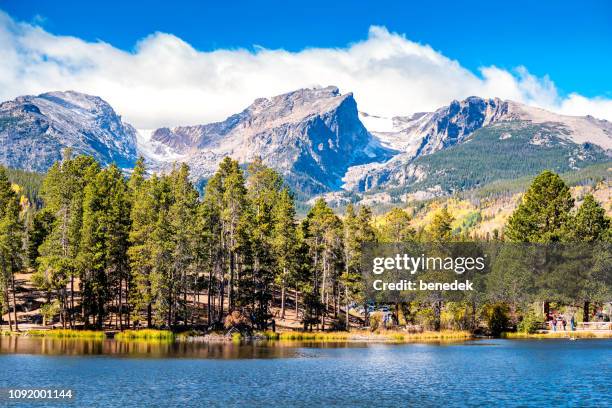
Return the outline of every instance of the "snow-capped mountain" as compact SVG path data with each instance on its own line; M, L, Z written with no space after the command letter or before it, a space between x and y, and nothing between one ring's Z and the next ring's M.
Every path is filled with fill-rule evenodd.
M137 157L136 140L136 131L131 125L124 123L108 103L98 97L71 91L46 93L36 96L21 96L13 100L0 104L0 162L7 166L36 171L45 171L56 161L61 159L62 151L69 146L75 154L90 154L103 164L115 163L121 167L126 168L133 166Z
M488 99L470 97L462 101L453 101L449 105L430 113L419 113L406 117L383 118L377 117L373 121L371 115L360 113L369 130L379 139L382 145L401 152L385 163L374 163L351 167L343 178L345 189L365 191L386 186L400 186L411 181L420 180L426 176L423 169L409 164L421 157L435 153L466 141L475 131L500 123L527 123L545 126L547 135L550 130L558 140L578 145L586 143L592 144L608 152L612 150L612 123L589 116L581 117L559 115L542 109L528 106L511 101L505 101L498 98Z
M303 89L270 98L260 98L242 112L231 116L222 122L203 125L156 129L151 136L151 142L158 145L155 154L162 149L182 156L189 164L197 177L207 177L213 174L223 157L229 156L243 163L248 163L260 156L265 163L281 172L289 184L301 192L309 194L335 190L339 189L342 178L350 166L387 160L396 152L381 145L378 140L370 134L359 120L356 101L351 93L342 95L336 87L330 86L325 88Z
M576 170L591 164L610 161L612 149L612 123L588 116L580 117L565 116L510 101L472 97L452 103L435 111L385 118L358 111L356 102L351 93L341 94L335 86L325 88L303 89L277 96L257 99L247 108L221 122L137 132L131 125L124 123L111 106L100 98L71 91L46 93L38 96L24 96L0 104L0 163L16 168L44 171L61 158L63 148L70 147L77 154L90 154L103 164L117 163L122 168L132 167L138 154L145 155L152 171L167 171L176 161L189 163L195 181L205 180L213 174L224 157L229 156L246 165L257 157L280 172L291 187L304 199L323 193L342 194L341 190L369 194L419 192L441 194L482 185L497 179L522 177L549 168L560 172Z

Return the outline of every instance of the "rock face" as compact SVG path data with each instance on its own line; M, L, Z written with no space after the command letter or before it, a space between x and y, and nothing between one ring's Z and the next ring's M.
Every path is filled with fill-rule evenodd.
M229 156L243 163L250 163L257 157L261 157L265 163L279 171L293 188L306 195L340 189L342 178L350 166L387 160L396 152L383 146L368 132L359 119L356 102L351 94L341 95L337 87L303 89L266 99L258 99L241 113L231 116L222 122L196 126L157 129L151 136L152 141L170 148L174 153L182 155L199 177L207 177L213 174L223 156Z
M90 154L105 165L115 162L119 167L126 168L133 166L137 157L136 144L136 130L131 126L123 122L108 103L98 97L70 91L66 92L51 92L35 96L22 96L10 101L0 104L0 162L7 166L34 171L45 171L57 160L61 159L62 151L69 146L75 154Z
M423 112L404 117L382 118L358 111L352 93L341 94L335 86L325 88L303 89L270 98L259 98L244 110L221 122L137 132L132 126L123 122L110 105L98 97L70 91L46 93L38 96L24 96L0 104L0 163L12 167L43 172L61 158L63 149L70 146L76 154L90 154L104 165L115 163L124 168L133 167L138 154L145 155L152 170L165 172L175 162L188 162L195 181L203 181L213 174L224 157L229 156L246 165L258 157L281 173L302 201L323 193L339 194L341 190L386 194L415 191L434 191L438 194L477 187L494 180L533 174L543 168L555 169L560 172L576 170L590 164L610 161L612 149L612 123L590 117L563 116L510 101L472 97L452 103L433 112Z
M531 107L511 101L505 101L498 98L488 99L470 97L462 101L454 101L449 105L430 113L421 113L408 117L391 118L385 125L381 118L371 124L370 130L381 142L384 146L401 152L385 163L373 163L349 168L343 179L345 189L363 191L375 189L404 187L406 183L420 182L427 177L426 169L410 164L425 156L432 155L467 141L477 130L504 123L510 135L513 129L520 133L526 124L532 124L551 137L557 143L571 145L591 144L603 151L604 157L612 148L612 123L587 116L579 117L559 115L537 108ZM491 140L491 147L494 151L498 141ZM381 126L386 131L376 131L375 125ZM579 158L575 163L580 163Z

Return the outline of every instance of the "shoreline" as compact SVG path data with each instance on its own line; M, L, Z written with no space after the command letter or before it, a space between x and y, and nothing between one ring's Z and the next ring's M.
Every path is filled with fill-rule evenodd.
M271 344L283 342L334 343L375 343L388 344L444 342L459 342L483 339L491 339L495 337L475 335L466 331L443 330L438 332L428 331L417 333L410 333L399 331L383 331L371 332L364 330L344 332L256 332L249 336L242 335L236 332L231 335L220 333L202 333L192 332L174 333L164 330L127 330L123 332L110 332L89 330L48 329L44 330L30 330L19 332L1 331L0 336L58 339L89 340L97 341L112 340L119 342L176 343L235 343L233 344L267 342ZM539 340L578 339L607 339L612 338L612 330L534 333L505 332L498 338L508 340L535 339Z

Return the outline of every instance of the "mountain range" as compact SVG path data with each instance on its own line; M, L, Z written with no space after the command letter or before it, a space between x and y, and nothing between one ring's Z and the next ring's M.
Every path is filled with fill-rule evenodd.
M351 93L341 94L337 87L302 89L274 97L258 99L241 112L215 123L140 131L128 124L101 98L72 91L46 93L36 96L23 96L0 104L0 162L6 166L33 171L44 171L61 158L63 149L70 147L74 153L92 155L103 164L115 163L122 168L129 169L140 155L144 156L153 171L166 171L176 162L189 163L195 181L204 181L212 175L223 157L230 156L245 165L259 157L268 165L279 171L301 200L325 193L364 196L383 193L395 195L416 194L421 196L442 195L481 186L499 179L510 179L536 173L546 168L562 172L580 169L591 164L610 161L612 153L612 123L590 117L564 116L511 101L473 97L451 103L434 111L390 118L374 116L358 110L357 102Z

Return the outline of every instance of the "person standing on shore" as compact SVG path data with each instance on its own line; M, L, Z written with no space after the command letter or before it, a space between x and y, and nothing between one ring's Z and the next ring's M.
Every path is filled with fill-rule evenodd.
M567 322L564 314L561 318L561 322L563 327L563 331L566 331L566 328Z
M573 314L570 319L570 325L571 331L575 331L575 318Z
M551 320L552 330L554 332L556 332L557 326L557 320L556 316L553 315L552 322Z

